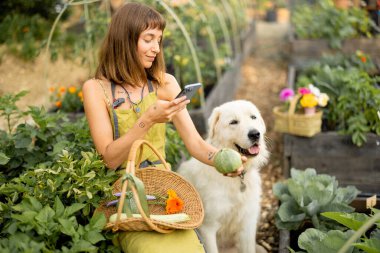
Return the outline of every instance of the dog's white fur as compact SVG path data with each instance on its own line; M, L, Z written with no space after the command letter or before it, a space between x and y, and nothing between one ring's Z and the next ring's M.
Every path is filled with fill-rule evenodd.
M255 156L247 156L248 160L244 165L246 172L244 179L247 188L243 193L240 189L242 180L238 177L228 177L221 174L214 168L192 158L181 165L178 172L194 185L198 191L202 199L205 210L205 218L200 230L201 235L206 247L207 253L217 253L223 245L235 243L240 253L256 253L256 230L261 208L261 179L258 171L267 162L269 155L265 141L266 126L257 107L251 102L243 100L236 100L224 104L214 109L209 119L209 131L207 141L217 148L229 148L239 151L235 144L247 150L256 142L249 138L249 133L261 133L257 143L259 147L259 153Z

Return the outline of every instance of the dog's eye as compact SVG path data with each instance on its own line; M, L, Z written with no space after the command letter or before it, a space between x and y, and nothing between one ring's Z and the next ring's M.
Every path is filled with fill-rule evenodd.
M237 120L232 120L230 123L230 125L234 125L239 123L239 121Z
M255 115L251 115L251 119L256 119L257 117Z

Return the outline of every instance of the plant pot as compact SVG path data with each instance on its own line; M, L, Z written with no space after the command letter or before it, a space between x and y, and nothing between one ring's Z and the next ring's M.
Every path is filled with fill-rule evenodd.
M276 22L277 20L277 13L276 9L269 9L271 10L267 10L266 15L266 19L264 19L268 22Z
M316 112L316 107L305 107L304 110L305 114L308 115L314 115Z
M349 0L334 0L334 4L336 8L341 9L348 9L351 5L351 1Z
M290 11L286 8L278 8L277 11L276 15L277 17L277 22L280 23L288 23L290 19Z

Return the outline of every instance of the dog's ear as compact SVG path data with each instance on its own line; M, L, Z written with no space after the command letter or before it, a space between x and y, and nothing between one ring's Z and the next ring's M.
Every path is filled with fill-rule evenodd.
M211 139L213 138L215 132L215 128L218 121L219 121L220 115L220 109L221 108L217 107L213 109L212 113L209 118L208 120L209 130L208 138Z

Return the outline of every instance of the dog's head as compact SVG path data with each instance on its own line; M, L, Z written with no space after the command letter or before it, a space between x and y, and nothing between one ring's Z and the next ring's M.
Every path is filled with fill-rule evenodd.
M266 128L265 123L257 107L251 102L244 100L237 100L225 103L218 107L215 107L208 121L209 125L208 141L216 147L221 148L226 147L231 148L237 151L242 155L246 156L250 160L255 160L255 163L259 163L261 167L267 160L269 154L266 147L265 138Z

